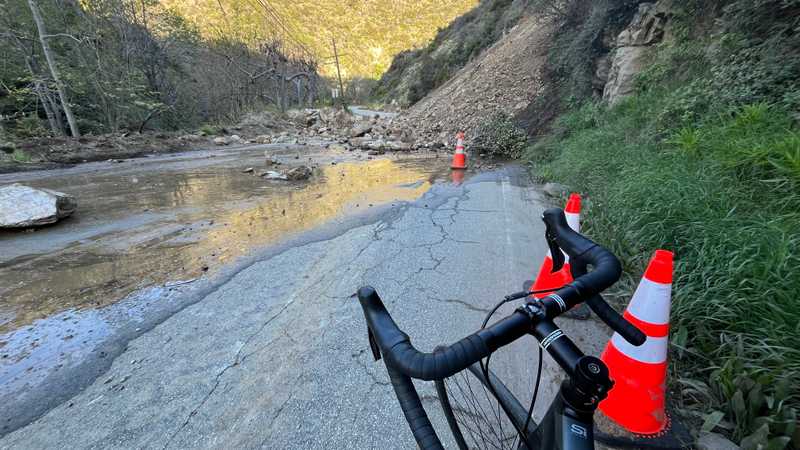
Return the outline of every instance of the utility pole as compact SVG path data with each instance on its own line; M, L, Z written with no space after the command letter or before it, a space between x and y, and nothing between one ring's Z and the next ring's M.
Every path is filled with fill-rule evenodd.
M344 106L344 92L343 85L340 68L338 53L335 38L332 38L332 43L333 47L336 66L339 85L340 95L341 101Z
M52 55L47 39L47 32L42 18L39 9L34 0L27 0L30 9L38 32L40 42L44 55L57 89L61 103L69 125L72 136L76 138L81 136L74 116L70 107L67 99L65 86L61 80L56 63Z

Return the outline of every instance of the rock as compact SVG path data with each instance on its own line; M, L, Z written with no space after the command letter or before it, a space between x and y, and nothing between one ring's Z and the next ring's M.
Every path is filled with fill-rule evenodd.
M374 156L381 155L385 153L383 150L371 150L366 153L369 155Z
M619 34L615 43L615 47L640 46L652 45L660 42L664 37L667 20L667 13L669 9L668 2L662 0L657 3L641 3L635 15L627 27Z
M242 139L239 135L233 134L235 135L230 136L230 141L233 142L241 142L242 140Z
M393 151L410 151L412 147L410 143L399 141L391 141L386 143L386 148Z
M244 168L243 173L252 173L254 172L254 168L250 167L249 167L245 169Z
M54 223L71 215L77 207L77 202L75 198L67 194L46 189L36 189L19 184L14 184L0 188L0 228L19 228L40 226Z
M348 140L348 142L351 146L358 148L365 148L367 143L369 142L369 139L363 138L352 138Z
M371 150L385 150L387 147L386 142L385 142L381 140L371 140L366 142L363 146L364 147Z
M645 57L649 50L649 46L656 44L664 38L666 27L668 20L669 0L662 0L657 3L642 3L634 17L626 28L618 35L611 58L610 68L603 91L603 99L611 105L615 104L633 92L635 76L642 71L646 62ZM596 78L601 78L603 74L601 69L598 65L596 72Z
M229 144L230 143L227 137L217 137L213 139L213 143L220 146L224 146Z
M267 171L259 174L259 176L260 176L267 179L282 180L288 180L287 176L279 172L273 171Z
M354 122L354 116L347 111L343 109L337 109L326 122L330 124L334 127L340 129L346 129L352 126Z
M342 144L335 143L333 144L328 145L327 149L332 151L341 152L348 151L349 149L348 147Z
M608 54L606 54L598 58L595 62L595 68L592 83L593 87L598 90L603 91L608 81L612 62Z
M357 124L350 130L350 136L354 138L362 137L372 131L373 127L371 124Z
M569 193L569 188L563 185L556 183L546 183L542 189L545 194L551 197L561 198Z
M273 137L272 143L294 145L298 143L298 142L297 138L289 136L290 135L286 134L280 133L282 134L278 136L274 138Z
M272 142L272 137L268 135L258 135L254 140L256 143L261 144L268 144Z
M305 121L307 126L312 126L321 120L322 115L320 111L315 109L307 109L306 112Z
M634 90L634 81L636 76L643 68L647 51L647 47L623 47L615 50L610 71L608 76L608 80L603 90L603 99L612 106L624 98L632 94Z
M718 433L702 433L696 443L696 450L738 450L741 448Z
M300 166L290 170L285 173L286 178L291 181L299 181L306 180L310 178L312 174L312 169L307 166Z
M199 134L187 134L179 137L178 139L181 141L194 142L202 140L203 135Z

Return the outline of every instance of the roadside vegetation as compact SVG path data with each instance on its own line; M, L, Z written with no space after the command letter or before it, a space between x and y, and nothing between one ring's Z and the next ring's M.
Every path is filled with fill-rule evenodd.
M479 126L472 141L471 146L473 153L484 154L492 157L511 158L520 158L525 150L528 143L528 135L520 128L519 128L509 116L503 113L497 113L486 120L483 124Z
M795 32L800 21L800 1L688 2L675 12L673 38L661 43L647 69L638 76L636 93L612 108L592 98L585 84L586 72L559 77L562 113L526 153L538 176L567 185L587 195L586 230L594 238L607 245L623 259L631 286L642 272L653 249L666 248L676 252L671 341L671 397L679 410L707 431L725 432L745 449L797 447L797 412L800 401L800 208L800 36ZM553 58L591 57L591 47L570 45L574 53ZM578 31L560 39L575 45L583 35Z

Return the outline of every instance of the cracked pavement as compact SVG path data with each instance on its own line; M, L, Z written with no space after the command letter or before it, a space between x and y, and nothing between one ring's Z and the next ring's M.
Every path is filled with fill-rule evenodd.
M462 186L438 185L417 201L398 205L367 224L359 224L330 238L296 245L249 264L208 294L130 342L107 371L85 389L35 421L1 438L0 448L308 448L391 449L416 448L393 393L384 365L372 361L362 312L353 294L364 283L375 286L391 313L419 349L427 351L476 331L488 310L506 294L518 291L536 272L546 252L539 215L544 207L536 189L521 169L512 167L477 176ZM492 367L521 399L530 396L538 357L533 339L525 337L492 358ZM606 331L595 322L574 322L566 318L558 322L586 353L599 353ZM419 392L438 432L448 448L449 431L440 413L433 383L418 382ZM541 414L556 390L558 371L548 359L537 414Z

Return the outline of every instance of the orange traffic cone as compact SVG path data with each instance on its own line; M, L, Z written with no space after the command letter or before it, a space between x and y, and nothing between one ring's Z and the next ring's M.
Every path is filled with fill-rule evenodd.
M553 273L553 263L552 256L549 250L540 268L539 273L530 291L547 291L534 294L536 298L544 298L552 292L573 281L569 264L569 257L565 253L565 263L561 270ZM567 202L565 209L565 215L570 228L580 233L580 219L581 199L580 195L576 193L572 193Z
M464 132L458 132L456 137L457 141L455 152L452 163L451 169L466 169L466 155L464 149Z
M615 332L601 356L608 367L615 384L608 396L599 406L603 413L627 431L640 435L652 435L664 431L669 422L665 410L665 401L669 322L673 268L673 253L665 250L657 250L651 260L646 271L623 316L648 336L646 342L638 347L631 345Z

